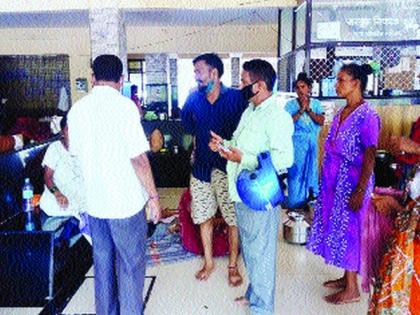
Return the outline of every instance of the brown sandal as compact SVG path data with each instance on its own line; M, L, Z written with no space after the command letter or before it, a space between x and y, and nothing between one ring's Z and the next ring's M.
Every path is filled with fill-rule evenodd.
M228 266L228 275L229 285L233 287L236 287L241 285L243 281L242 277L239 272L237 264L232 266Z

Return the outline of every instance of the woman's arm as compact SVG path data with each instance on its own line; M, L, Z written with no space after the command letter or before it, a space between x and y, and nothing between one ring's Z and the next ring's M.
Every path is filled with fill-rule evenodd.
M353 192L349 203L350 207L355 211L357 211L361 208L366 191L367 184L369 179L372 174L374 168L376 152L376 146L371 146L366 149L364 154L361 173L358 184L357 184L356 188Z
M405 153L416 154L420 154L420 145L412 140L408 138L404 137L398 137L392 136L390 142L390 150L393 155L403 154Z
M325 118L324 114L317 114L314 112L309 108L306 111L311 119L317 124L321 126L323 126L325 119Z
M305 111L302 111L301 109L294 115L292 115L293 122L296 122L301 116Z

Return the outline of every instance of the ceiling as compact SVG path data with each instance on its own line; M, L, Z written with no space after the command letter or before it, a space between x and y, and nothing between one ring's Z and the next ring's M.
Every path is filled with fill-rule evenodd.
M187 9L183 10L177 9L159 9L127 10L123 11L124 18L126 26L184 26L193 25L198 26L232 24L243 24L248 25L277 23L278 15L278 8L225 8L221 9ZM81 27L89 25L89 12L85 10L73 10L71 11L49 12L11 13L0 13L0 28L19 28L42 27Z

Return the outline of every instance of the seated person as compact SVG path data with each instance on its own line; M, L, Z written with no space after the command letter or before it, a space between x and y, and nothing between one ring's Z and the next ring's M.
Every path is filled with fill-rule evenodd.
M191 217L191 194L189 189L186 189L183 193L180 200L178 208L179 212L180 234L183 247L188 251L198 255L203 255L204 251L201 239L199 226L194 224ZM212 252L214 257L229 255L228 230L228 225L225 223L223 218L218 211L214 219L214 225L213 240L212 244L213 248Z
M75 157L71 156L68 150L68 129L66 116L64 116L60 122L63 137L61 140L51 143L47 150L43 160L45 188L40 200L42 229L48 231L55 230L60 226L64 227L59 230L56 241L59 242L63 239L68 241L71 247L80 237L80 231L84 234L89 242L91 242L87 229L87 215L84 214L85 204L85 200L83 190L83 182L80 168Z
M390 146L389 151L396 157L397 167L397 177L399 177L399 188L404 190L404 179L410 171L413 165L420 161L420 120L420 116L413 125L410 134L409 138L403 137L391 137Z
M417 158L417 164L413 169L412 174L406 176L407 190L399 193L394 190L390 195L373 195L372 202L375 209L392 220L391 230L388 247L382 257L376 274L373 292L369 305L369 314L405 314L420 315L420 226L419 217L420 187L420 169ZM395 152L405 152L415 154L419 154L420 146L416 142L406 138L393 138L390 143ZM381 226L377 229L382 232ZM382 244L384 248L386 244Z

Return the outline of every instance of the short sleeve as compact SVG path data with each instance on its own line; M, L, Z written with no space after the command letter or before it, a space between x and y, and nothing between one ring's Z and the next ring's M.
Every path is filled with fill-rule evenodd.
M57 164L60 158L59 150L57 150L57 145L60 145L60 143L54 142L55 143L51 143L46 151L42 164L43 167L48 166L50 169L55 170Z
M289 113L291 114L289 115L293 115L295 114L297 110L296 109L296 100L294 99L289 101L288 101L284 107L285 110Z
M149 151L150 147L141 124L140 116L137 108L130 103L129 110L127 110L126 125L126 134L125 132L126 147L129 158L133 158L138 156L148 151Z
M322 104L319 100L314 100L312 105L313 105L312 111L316 114L318 115L320 114L324 114L325 112L324 108Z
M378 115L375 111L371 110L370 109L367 113L362 125L361 130L361 142L364 149L366 149L369 147L373 146L377 147L378 143L379 134L380 128L380 120Z

